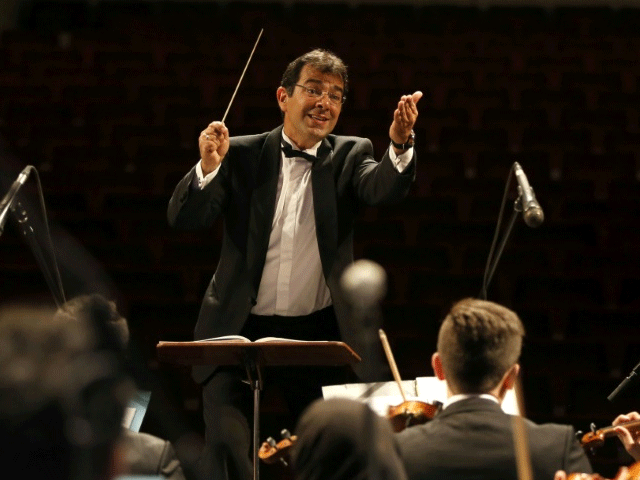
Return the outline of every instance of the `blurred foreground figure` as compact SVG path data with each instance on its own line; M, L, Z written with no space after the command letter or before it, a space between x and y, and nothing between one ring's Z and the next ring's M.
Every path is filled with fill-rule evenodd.
M123 412L132 389L131 385L118 369L115 355L95 349L96 337L84 322L70 321L52 322L49 314L44 319L42 313L25 311L20 315L0 316L0 445L0 458L3 478L16 478L58 480L101 480L113 478L127 470L121 459L119 442Z
M389 422L372 411L366 404L344 399L331 399L326 401L320 400L312 404L302 416L296 429L298 439L293 449L293 464L297 480L406 480L406 474L399 458L397 448L393 441L393 433Z
M63 321L80 321L87 322L96 332L99 339L98 348L105 349L112 352L116 355L118 363L124 368L126 363L125 354L129 340L129 332L127 320L120 315L114 302L109 300L97 294L79 296L70 300L60 307L54 316L54 320ZM180 462L173 447L170 442L150 434L132 431L127 428L123 428L121 441L122 445L122 452L125 458L128 472L134 475L161 475L168 480L184 480L185 478Z

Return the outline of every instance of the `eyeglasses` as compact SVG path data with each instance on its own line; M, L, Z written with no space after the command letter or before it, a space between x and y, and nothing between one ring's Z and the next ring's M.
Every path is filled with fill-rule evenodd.
M332 105L337 106L343 104L346 100L346 96L336 93L332 93L328 91L323 91L316 88L304 86L305 85L296 84L294 85L304 89L308 97L318 100L319 99L326 94L329 101Z

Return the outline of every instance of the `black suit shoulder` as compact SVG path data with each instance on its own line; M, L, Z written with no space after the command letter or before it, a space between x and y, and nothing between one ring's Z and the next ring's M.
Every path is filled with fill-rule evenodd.
M397 439L410 480L426 480L444 478L451 480L480 478L507 479L516 478L512 417L503 412L497 404L486 400L467 400L451 405L427 424L407 429L399 434ZM591 472L591 467L586 456L574 436L572 427L567 425L549 424L539 425L525 419L534 478L553 478L555 471L561 469L571 472Z
M260 134L229 137L230 146L227 156L233 161L228 163L232 166L247 162L254 164L259 161L261 153L264 147L266 140L271 132L267 132Z
M128 467L131 473L135 475L160 475L169 480L186 480L183 471L174 449L170 442L152 435L140 432L134 432L127 429L123 429L122 440L125 451Z

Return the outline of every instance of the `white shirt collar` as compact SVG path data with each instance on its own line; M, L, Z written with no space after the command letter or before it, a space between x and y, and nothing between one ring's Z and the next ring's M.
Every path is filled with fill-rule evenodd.
M448 398L444 403L442 408L445 409L452 404L457 402L463 400L471 398L481 398L493 401L498 404L500 404L499 400L495 396L488 394L457 394Z
M321 140L314 145L310 148L305 150L301 150L303 151L314 156L318 155L317 154L317 151L322 142ZM284 140L292 146L294 150L299 150L295 144L284 132L284 129L282 132L282 136Z

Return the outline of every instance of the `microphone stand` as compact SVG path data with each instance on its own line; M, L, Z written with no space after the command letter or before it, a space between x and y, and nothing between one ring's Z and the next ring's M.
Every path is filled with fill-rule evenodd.
M607 398L611 402L613 402L619 394L623 392L638 375L638 371L640 370L640 363L638 363L631 372L615 389Z
M35 167L31 167L36 179L40 206L43 217L44 229L51 255L53 268L51 269L36 237L34 228L29 223L29 218L26 210L21 203L16 198L12 203L10 207L11 212L14 214L22 232L34 255L52 294L57 307L60 307L66 300L63 286L49 227L42 186L38 172Z
M514 209L510 218L504 234L501 241L497 252L494 259L494 254L498 238L504 212L507 196L515 167L515 163L509 172L502 200L497 223L489 253L486 262L482 288L480 294L481 299L486 300L488 288L514 225L518 214L522 211L522 192L519 192L519 196L514 203Z
M33 228L30 224L26 209L22 205L19 201L11 208L20 227L21 232L29 245L43 274L57 306L60 307L65 301L61 286L59 287L53 277L49 268L42 250L35 236L35 232Z

